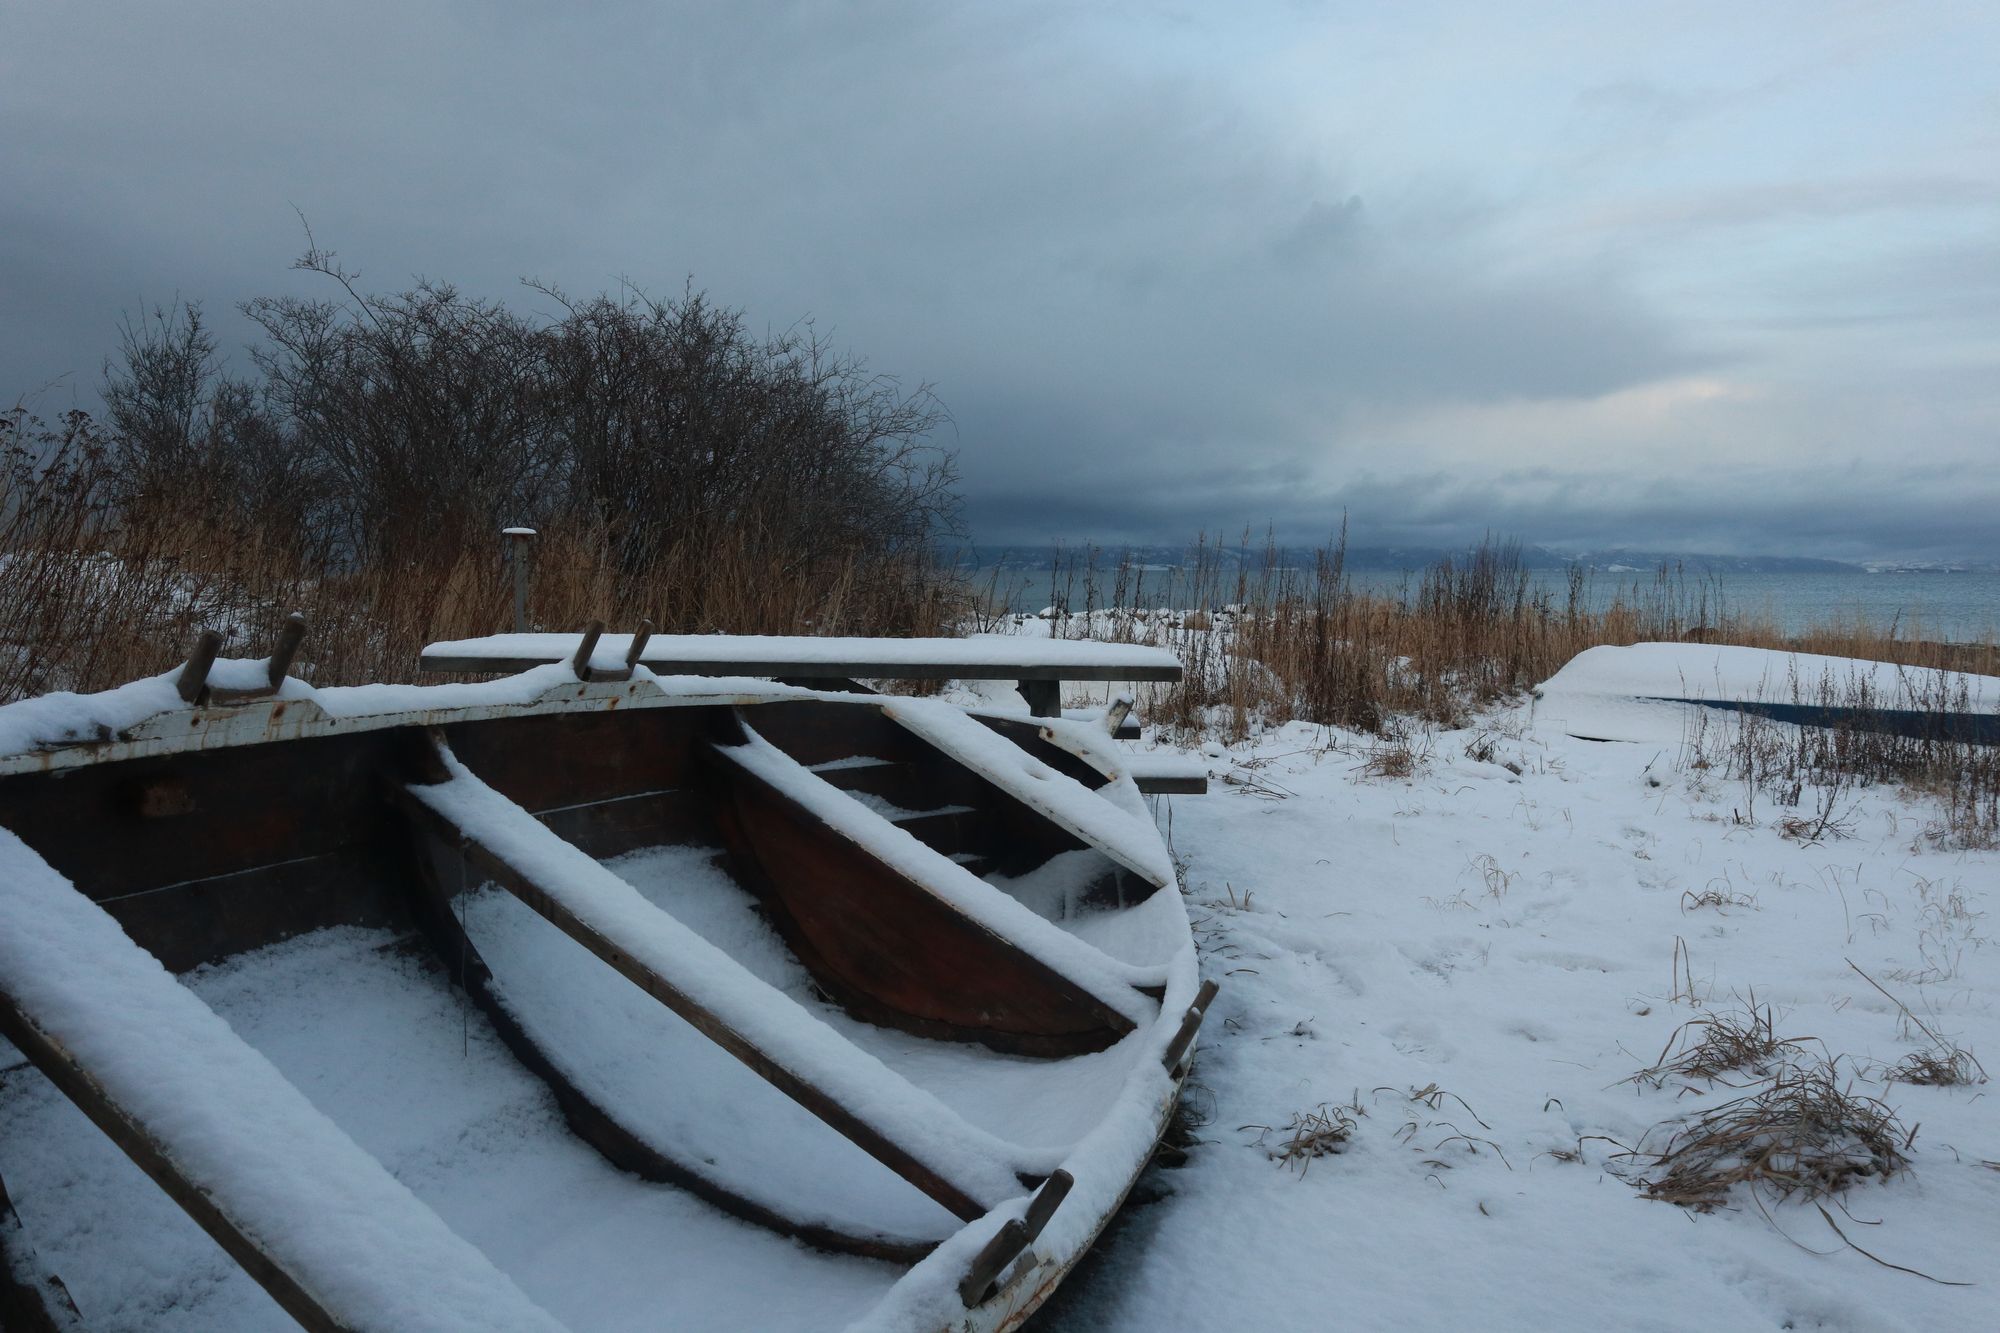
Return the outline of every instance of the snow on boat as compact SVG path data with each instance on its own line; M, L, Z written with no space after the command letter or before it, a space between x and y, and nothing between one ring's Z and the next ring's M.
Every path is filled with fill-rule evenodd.
M1598 646L1583 651L1534 691L1536 717L1581 739L1679 744L1691 707L1751 714L1782 723L1841 728L1972 744L2000 744L2000 677L1798 652L1695 643L1645 643L1628 646Z
M0 1201L0 1323L7 1328L315 1329L842 1328L987 1330L1015 1327L1053 1290L1118 1208L1171 1115L1207 1002L1172 864L1130 773L1100 724L965 711L936 700L826 693L768 682L540 667L481 684L311 689L271 663L222 661L93 696L53 696L0 708L0 1038Z

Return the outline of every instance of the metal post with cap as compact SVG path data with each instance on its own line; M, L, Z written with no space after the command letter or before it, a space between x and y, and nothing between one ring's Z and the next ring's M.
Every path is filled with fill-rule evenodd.
M514 603L514 631L523 634L528 630L527 603L532 544L538 535L535 529L526 527L510 527L502 529L503 545L503 563L511 565Z

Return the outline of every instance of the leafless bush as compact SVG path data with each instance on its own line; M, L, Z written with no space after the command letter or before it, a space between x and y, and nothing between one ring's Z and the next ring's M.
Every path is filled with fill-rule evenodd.
M753 339L738 316L691 292L672 302L602 297L579 302L542 288L563 313L534 318L431 282L389 297L367 294L324 252L312 249L299 264L330 279L339 300L254 300L245 309L263 330L252 381L225 376L198 306L174 307L124 325L120 354L106 365L104 422L74 411L50 426L17 407L0 420L0 697L104 686L171 667L201 626L261 645L290 610L304 610L314 630L301 669L321 683L410 677L424 642L504 629L512 618L498 570L497 527L525 523L542 531L529 616L539 627L573 629L596 617L681 632L947 634L962 620L966 598L929 543L954 522L951 461L927 439L943 417L934 399L834 354L808 331Z

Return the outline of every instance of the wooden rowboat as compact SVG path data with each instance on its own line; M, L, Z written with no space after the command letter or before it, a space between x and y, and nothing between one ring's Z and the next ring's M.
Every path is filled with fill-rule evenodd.
M1118 1209L1169 1120L1213 986L1202 987L1171 860L1117 748L1089 723L970 712L936 701L827 693L759 681L578 674L559 664L480 684L313 690L262 663L222 663L199 690L168 680L0 709L0 996L0 1199L0 1326L327 1329L704 1327L986 1329L1017 1327L1053 1290Z

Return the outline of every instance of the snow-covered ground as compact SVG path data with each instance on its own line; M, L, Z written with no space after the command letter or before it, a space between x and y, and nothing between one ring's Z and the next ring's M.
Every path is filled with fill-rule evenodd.
M1993 947L2000 853L1935 851L1923 835L1936 812L1882 788L1860 794L1847 837L1810 845L1731 819L1743 792L1678 764L1677 741L1605 744L1573 739L1525 705L1484 716L1477 728L1413 737L1417 769L1401 778L1374 740L1293 722L1213 757L1211 795L1171 799L1171 830L1211 975L1222 979L1189 1100L1206 1121L1186 1165L1149 1178L1160 1200L1136 1207L1044 1317L1050 1329L2000 1328L2000 1115L1989 1089L1879 1082L1880 1068L1928 1044L1848 960L1907 1003L1927 1024L2000 1070L2000 947ZM1759 1203L1740 1191L1705 1216L1645 1198L1621 1176L1620 1147L1660 1146L1673 1122L1757 1087L1630 1083L1692 1018L1748 1009L1753 992L1782 1037L1810 1038L1858 1093L1883 1097L1916 1132L1907 1173L1852 1189L1830 1216L1858 1247L1956 1286L1889 1269L1846 1246L1811 1203ZM1296 1167L1271 1159L1294 1115L1344 1107L1355 1126L1343 1151Z
M1186 1103L1201 1123L1184 1166L1151 1171L1124 1216L1036 1323L1045 1330L1280 1329L1983 1329L2000 1327L2000 1122L1988 1086L1929 1087L1884 1081L1887 1067L1929 1043L1878 981L1931 1029L2000 1069L2000 948L1993 947L2000 852L1939 850L1930 805L1882 787L1854 792L1837 837L1788 838L1764 797L1750 823L1741 786L1682 764L1683 705L1648 705L1621 743L1574 739L1555 697L1393 743L1292 722L1210 755L1211 794L1159 800L1211 975L1221 980ZM841 1327L881 1298L898 1269L825 1257L613 1170L569 1134L542 1091L436 974L381 932L328 931L189 977L189 986L437 1214L573 1328ZM1914 1132L1905 1173L1854 1187L1827 1209L1736 1194L1706 1215L1644 1198L1632 1181L1678 1122L1761 1085L1758 1073L1634 1083L1689 1023L1754 1006L1863 1095L1882 1097ZM0 1143L45 1145L0 1160L51 1265L89 1295L100 1328L282 1328L268 1300L44 1083L21 1076L0 1099ZM1298 1116L1352 1126L1338 1152L1294 1163L1277 1159ZM791 1278L744 1293L707 1279L751 1264Z

